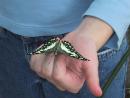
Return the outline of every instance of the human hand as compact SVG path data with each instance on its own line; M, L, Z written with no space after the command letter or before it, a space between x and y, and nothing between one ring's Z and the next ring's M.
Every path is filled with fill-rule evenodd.
M93 21L89 21L87 27L86 26L86 22L83 22L79 28L73 32L70 33L65 36L62 40L65 40L70 42L78 52L88 59L90 59L90 61L83 61L72 58L62 54L55 55L51 54L45 55L41 54L35 55L32 56L30 64L31 64L31 68L41 77L46 79L52 83L58 88L61 90L65 90L69 91L73 93L77 93L81 88L85 80L86 80L88 86L91 92L96 96L100 96L102 93L101 89L99 85L98 70L98 66L97 51L105 42L110 36L112 31L109 27L108 30L110 33L110 34L106 33L107 34L103 33L102 35L104 37L100 38L101 36L92 36L96 34L95 31L98 31L96 30L91 28L94 25L90 25L91 23ZM102 29L106 27L106 25L101 27L101 30L98 28L98 30L102 31L106 32L106 29ZM92 33L93 31L90 30L95 30L94 33ZM98 26L99 25L96 25L96 29ZM89 24L90 26L90 28L89 29ZM102 24L101 22L100 26Z
M86 58L90 58L91 56L91 60L89 61L84 61L78 60L74 58L61 54L59 54L55 56L53 54L43 55L33 55L31 59L31 65L32 69L36 71L40 76L46 79L55 85L60 89L63 90L67 90L71 92L76 93L80 90L83 85L83 84L86 79L86 77L91 89L92 88L93 90L100 89L96 87L97 86L99 86L99 81L97 78L98 76L98 63L97 59L96 48L93 42L85 37L75 33L70 33L61 40L66 40L72 43L73 45L76 49L78 51ZM92 87L91 86L93 86L95 82L98 82L98 84L96 84L96 86ZM96 94L97 91L92 91ZM95 79L94 80L92 79L91 78L91 77ZM96 75L96 80L95 77L95 73ZM87 76L85 75L87 74L89 75ZM88 74L89 71L90 73ZM86 65L87 63L87 67ZM77 36L78 35L80 36ZM81 39L83 40L80 40ZM89 76L90 75L92 76Z

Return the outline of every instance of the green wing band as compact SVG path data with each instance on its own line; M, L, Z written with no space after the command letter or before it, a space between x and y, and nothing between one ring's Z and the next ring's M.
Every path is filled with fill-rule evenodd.
M62 41L60 47L61 48L60 52L66 54L71 57L82 60L87 61L89 61L89 59L87 59L84 57L74 49L74 48L70 43L66 41Z
M58 39L54 38L52 39L51 39L47 41L40 46L34 51L30 54L39 54L46 53L50 53L55 51L56 45L58 43Z
M47 41L40 46L34 51L31 53L29 53L34 55L35 54L40 54L45 53L43 54L51 53L52 53L52 52L56 54L59 53L65 54L69 56L80 60L89 61L89 59L87 59L81 55L81 54L77 52L71 44L72 43L70 43L67 41L60 41L60 39L58 38L55 38L51 39Z

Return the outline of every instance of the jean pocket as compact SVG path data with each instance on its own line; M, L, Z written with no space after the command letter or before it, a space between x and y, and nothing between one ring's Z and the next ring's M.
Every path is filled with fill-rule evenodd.
M104 48L103 46L103 48L99 50L98 54L98 58L99 62L104 62L109 59L113 57L118 51L118 50L111 48Z
M107 76L108 78L108 76L115 67L119 62L121 59L123 55L124 55L128 48L128 44L126 40L123 40L122 44L121 45L120 49L116 50L118 49L112 49L108 48L104 50L99 52L98 54L99 62L99 72L102 78L101 80L104 80Z

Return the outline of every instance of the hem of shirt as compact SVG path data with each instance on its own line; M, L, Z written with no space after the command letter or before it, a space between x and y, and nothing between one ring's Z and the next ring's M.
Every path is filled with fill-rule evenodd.
M21 24L23 23L18 23L14 21L12 21L6 18L7 17L0 16L0 26L12 32L13 33L17 34L18 35L30 37L42 36L46 36L57 35L66 33L71 32L75 29L77 28L81 21L81 19L77 19L76 21L69 22L65 24L64 23L62 24L52 26L48 27L46 25L36 26L30 26L26 25L28 26Z

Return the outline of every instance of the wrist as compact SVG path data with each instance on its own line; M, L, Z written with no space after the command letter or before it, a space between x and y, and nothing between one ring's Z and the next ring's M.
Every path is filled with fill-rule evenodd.
M89 16L85 18L84 19L80 25L74 32L76 32L81 33L79 34L83 37L86 37L95 42L95 43L97 50L98 51L106 42L111 36L113 32L112 28L110 27L112 26L110 26L103 21L99 19L94 17L89 17Z

